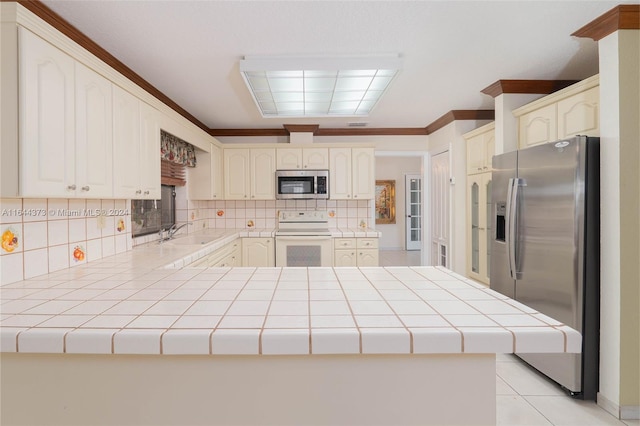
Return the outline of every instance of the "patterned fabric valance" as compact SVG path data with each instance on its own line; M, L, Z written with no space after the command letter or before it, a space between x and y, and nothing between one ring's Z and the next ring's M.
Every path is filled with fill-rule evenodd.
M196 167L196 160L195 149L192 145L173 135L161 130L161 158L171 162L183 165L189 167Z

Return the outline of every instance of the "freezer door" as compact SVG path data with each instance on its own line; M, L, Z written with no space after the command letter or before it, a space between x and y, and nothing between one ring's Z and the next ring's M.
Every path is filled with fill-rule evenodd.
M491 216L492 220L491 227L491 245L490 288L512 298L515 298L514 285L514 280L511 276L509 265L509 251L507 245L506 230L506 207L508 200L510 180L516 178L517 159L519 159L515 151L493 157L493 162L491 204Z
M520 277L516 282L515 298L526 305L574 328L581 332L582 287L579 283L583 262L579 255L584 212L584 136L555 143L551 143L520 151L518 157L518 176L523 184L519 192L518 235L516 239Z

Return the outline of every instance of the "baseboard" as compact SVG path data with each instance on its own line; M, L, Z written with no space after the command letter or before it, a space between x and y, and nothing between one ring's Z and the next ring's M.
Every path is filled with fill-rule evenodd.
M640 420L640 406L621 406L620 409L620 419L623 420Z
M621 420L640 420L640 406L620 406L602 395L601 393L597 393L597 404L606 411L613 415L615 417Z

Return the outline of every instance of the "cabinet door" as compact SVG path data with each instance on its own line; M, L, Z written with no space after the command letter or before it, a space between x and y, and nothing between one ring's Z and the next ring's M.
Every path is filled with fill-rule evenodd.
M278 170L287 170L302 169L302 149L294 148L278 148L276 151L277 158L276 165Z
M225 199L232 200L243 200L247 199L250 191L249 184L250 177L249 158L249 149L224 149L223 153L224 161L224 191Z
M351 148L332 148L329 150L330 162L330 199L351 199L352 190L351 169L352 171L351 158Z
M375 190L375 165L374 148L354 148L352 151L352 184L353 192L352 194L354 199L373 199Z
M334 251L334 267L346 267L357 266L356 253L355 249L339 249Z
M140 126L139 99L114 84L113 89L113 124L114 170L118 170L114 175L114 194L115 198L134 199L142 199L142 193L140 185L140 175L139 171L140 157Z
M97 198L113 198L113 167L112 86L110 81L80 63L75 63L75 87L76 107L75 111L76 143L76 176L77 194L82 197Z
M24 28L19 27L19 104L20 114L19 127L20 141L19 145L20 195L24 197L70 197L75 195L77 185L75 177L74 74L74 60L59 50Z
M467 140L467 174L474 174L481 173L485 165L486 157L486 145L484 142L484 134L480 134Z
M140 184L143 199L161 199L161 170L160 147L160 135L159 118L157 110L143 102L140 102L140 162L139 166Z
M242 266L261 267L271 267L275 266L274 242L272 238L244 238L242 241Z
M271 148L263 149L250 149L250 163L252 175L251 178L251 199L262 200L271 200L275 199L275 180L276 160L275 149Z
M379 262L378 249L359 249L358 251L357 266L362 267L378 266Z
M557 121L556 104L552 104L547 106L520 116L518 121L519 125L519 146L522 150L527 147L553 141L557 139Z
M485 157L482 168L484 172L492 170L492 160L495 153L495 131L494 130L487 132L484 136L484 141L483 141L485 152Z
M212 188L211 199L223 199L223 167L222 148L212 144L211 149L211 170Z
M468 202L467 217L467 276L488 284L490 272L490 237L491 233L490 218L492 217L491 204L491 173L485 173L483 174L468 176L467 191Z
M302 151L303 160L302 158L303 168L312 170L317 169L329 169L328 148L303 148Z
M597 86L562 100L558 102L557 106L558 124L558 139L568 138L577 135L599 136L599 86Z

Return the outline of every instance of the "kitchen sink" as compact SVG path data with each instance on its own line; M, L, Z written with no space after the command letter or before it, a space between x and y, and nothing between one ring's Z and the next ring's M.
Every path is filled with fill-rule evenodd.
M167 243L179 245L205 245L219 238L219 236L213 235L187 235L189 236L177 237L166 242Z

